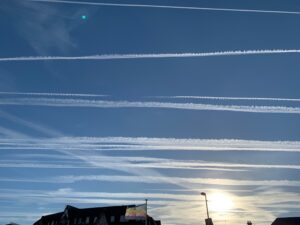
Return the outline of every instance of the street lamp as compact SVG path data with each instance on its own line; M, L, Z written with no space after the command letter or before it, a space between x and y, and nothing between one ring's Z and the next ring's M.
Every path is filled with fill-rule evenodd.
M208 225L213 225L212 219L209 217L208 205L206 193L205 192L201 192L201 195L205 196L206 207L207 215L207 219L205 219L205 224Z
M201 195L205 196L206 207L207 215L208 220L209 218L209 213L208 208L207 197L205 192L201 192Z

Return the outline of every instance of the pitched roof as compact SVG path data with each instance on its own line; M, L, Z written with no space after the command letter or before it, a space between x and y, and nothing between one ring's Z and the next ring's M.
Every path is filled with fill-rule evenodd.
M117 220L113 224L118 224L121 217L125 215L127 207L134 207L135 205L112 206L107 207L103 207L85 208L81 209L68 205L67 205L64 210L63 212L42 216L39 220L34 223L34 225L46 225L53 224L49 222L56 221L60 221L58 224L62 223L65 224L64 220L66 219L68 220L72 219L72 221L76 218L89 218L94 217L92 218L98 217L101 215L105 216L106 220L110 221L111 217L112 216L116 217ZM144 222L142 221L138 221L128 220L123 222L122 223L122 224L133 225L140 224L144 224ZM161 225L160 221L155 221L152 217L148 216L148 224L151 225ZM57 223L54 223L54 225L57 225Z
M283 218L278 218L271 224L274 225L300 225L300 217L287 217Z

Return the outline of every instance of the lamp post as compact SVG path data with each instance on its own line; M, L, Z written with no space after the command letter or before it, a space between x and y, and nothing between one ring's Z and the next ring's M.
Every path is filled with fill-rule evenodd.
M201 192L201 195L205 196L206 207L207 215L207 219L205 219L205 224L208 225L213 225L212 219L209 217L208 205L206 193L205 192Z
M206 205L207 217L209 220L209 213L208 208L207 197L205 192L201 192L201 196L202 194L205 198Z

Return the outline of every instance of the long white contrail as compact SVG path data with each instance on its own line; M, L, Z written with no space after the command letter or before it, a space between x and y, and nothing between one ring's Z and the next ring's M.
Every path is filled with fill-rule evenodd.
M21 105L36 106L59 107L70 107L105 108L152 108L171 109L184 110L219 111L244 112L251 113L272 113L295 114L300 114L300 107L276 106L268 106L246 105L228 105L210 104L188 103L157 102L139 101L117 101L95 100L80 99L62 98L2 98L0 101L0 105Z
M211 100L239 100L260 101L285 101L296 102L300 102L300 99L296 98L286 98L264 97L237 97L215 96L148 96L144 98L171 99L190 99ZM109 95L92 94L88 93L71 93L45 92L6 92L0 91L0 95L14 95L19 96L17 95L23 96L21 95L28 96L42 96L57 97L55 96L64 97L108 97Z
M256 101L285 101L296 102L300 102L300 99L296 98L283 98L265 97L232 97L214 96L149 96L153 98L176 99L191 99L210 100L222 100L220 101L227 100L239 100Z
M6 137L0 139L0 149L22 150L59 150L63 151L67 150L77 154L79 149L89 155L91 159L98 160L99 154L97 158L93 155L97 150L97 154L103 151L166 151L234 151L241 152L245 151L250 152L291 152L300 153L300 141L266 141L254 140L232 139L206 139L162 138L136 137L66 137L44 138L4 138ZM122 162L118 158L115 163ZM122 163L129 160L123 159ZM91 164L89 165L96 166Z
M42 61L75 60L109 60L132 59L140 59L163 58L180 58L203 57L226 56L233 56L256 55L280 54L300 53L300 49L268 49L266 50L247 50L227 51L209 52L187 53L168 53L134 54L106 54L98 55L76 56L28 56L10 57L0 58L0 62L15 61Z
M296 11L292 11L272 10L268 10L250 9L246 9L224 8L205 7L183 6L165 5L143 4L131 4L123 3L125 4L119 3L110 3L96 2L76 1L54 0L31 0L29 1L38 2L56 3L67 4L87 5L100 6L121 7L143 8L147 8L166 9L189 10L213 11L237 12L252 13L262 13L279 14L283 14L300 15L300 12Z

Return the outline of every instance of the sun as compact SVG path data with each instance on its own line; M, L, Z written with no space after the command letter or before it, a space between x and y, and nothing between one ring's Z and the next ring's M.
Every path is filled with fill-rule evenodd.
M233 208L233 202L231 198L228 194L224 193L213 193L209 195L208 204L210 205L208 206L211 211L220 212L220 213L228 211Z

